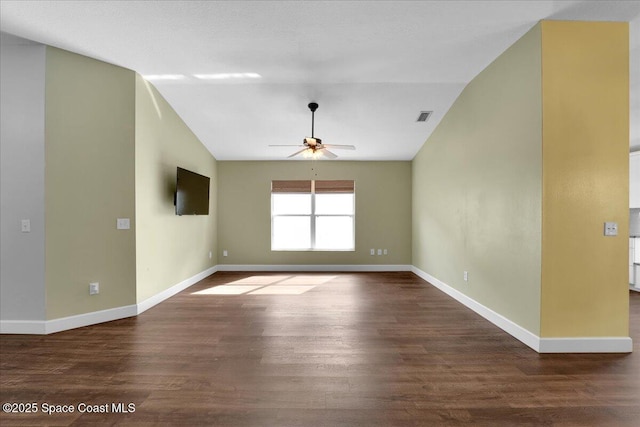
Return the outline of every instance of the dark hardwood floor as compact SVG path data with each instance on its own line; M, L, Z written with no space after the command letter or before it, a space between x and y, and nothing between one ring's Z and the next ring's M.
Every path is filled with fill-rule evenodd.
M631 331L635 352L631 354L540 355L411 273L298 274L226 273L219 272L137 317L44 336L4 335L0 337L0 394L2 403L37 403L39 414L0 413L0 425L81 425L342 426L410 426L471 425L476 426L547 425L570 426L640 426L640 294L631 293ZM44 405L73 405L75 412L46 415L41 412ZM106 413L78 413L82 403Z

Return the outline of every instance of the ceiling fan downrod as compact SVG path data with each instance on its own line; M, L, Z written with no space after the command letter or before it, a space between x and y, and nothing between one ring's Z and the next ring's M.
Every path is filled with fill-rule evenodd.
M314 118L315 112L319 105L317 103L313 102L312 102L308 104L308 108L311 110L312 114L312 138L314 138Z

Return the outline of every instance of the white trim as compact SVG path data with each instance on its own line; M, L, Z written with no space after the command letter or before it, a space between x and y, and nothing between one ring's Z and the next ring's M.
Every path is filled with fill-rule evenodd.
M214 266L197 274L159 293L152 296L137 304L137 314L140 314L171 297L214 273L218 270L218 266Z
M132 317L136 315L136 305L129 305L125 306L108 309L55 319L47 321L45 325L45 334L49 334L72 329L129 317Z
M218 270L216 265L187 279L147 299L140 303L93 312L44 321L16 320L4 320L0 321L0 333L5 334L49 334L119 319L136 316L212 274Z
M633 351L632 341L630 337L593 337L541 338L524 328L434 277L412 265L412 272L453 298L539 353L628 353Z
M0 323L0 334L46 334L46 321L28 320L2 320Z
M71 329L87 326L134 316L136 315L136 305L124 306L76 315L44 321L22 321L6 320L0 321L0 333L7 334L49 334Z
M283 264L267 265L233 264L222 264L217 266L217 271L236 271L240 272L247 271L262 271L266 272L277 271L330 272L390 272L411 271L412 266L408 265L357 265L347 264L343 265L339 264L323 265L305 265L301 264L287 265Z
M633 350L633 343L630 337L579 337L575 338L540 338L539 353L631 353Z
M464 294L427 273L413 266L412 272L461 303L525 344L535 350L539 352L539 337L522 327Z

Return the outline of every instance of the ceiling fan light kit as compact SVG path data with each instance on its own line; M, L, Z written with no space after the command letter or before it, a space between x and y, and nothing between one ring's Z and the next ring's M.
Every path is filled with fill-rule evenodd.
M331 159L337 158L338 156L327 149L327 147L338 149L342 149L355 150L355 146L351 145L333 145L323 144L321 138L316 138L314 134L315 112L319 106L316 102L310 102L308 107L312 113L312 128L311 137L304 137L302 145L270 145L270 147L292 146L293 147L302 147L302 149L286 157L289 158L302 154L306 158L319 159L317 158L325 157Z

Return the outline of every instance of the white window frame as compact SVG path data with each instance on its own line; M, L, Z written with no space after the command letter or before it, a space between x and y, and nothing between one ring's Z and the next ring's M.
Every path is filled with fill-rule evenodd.
M320 252L354 252L356 244L355 239L355 231L356 227L355 220L356 213L355 186L355 181L353 193L343 193L353 195L352 201L353 205L352 214L316 214L316 197L315 184L316 180L311 180L311 192L291 192L277 193L271 192L271 251L281 252L311 252L315 251ZM353 244L352 248L333 249L316 248L316 219L319 217L350 217L352 221L352 239ZM274 236L274 217L310 217L310 248L273 248ZM311 194L311 214L283 214L273 215L274 196L277 194ZM323 192L322 194L342 194L339 192L332 193L330 192Z

